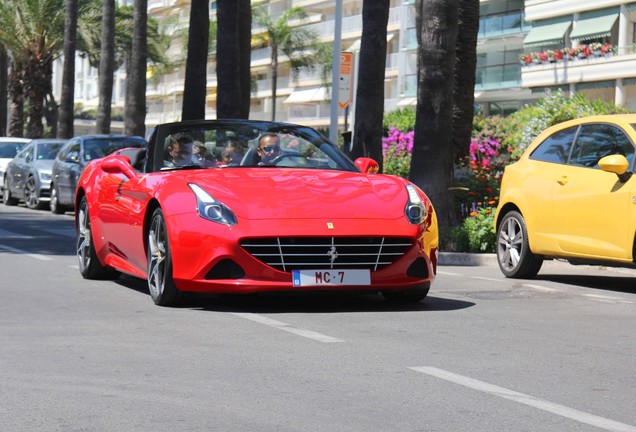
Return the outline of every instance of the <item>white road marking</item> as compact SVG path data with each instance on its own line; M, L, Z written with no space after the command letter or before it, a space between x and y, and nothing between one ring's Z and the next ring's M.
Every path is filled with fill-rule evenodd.
M461 274L457 273L447 272L441 271L437 271L437 274L452 276L462 276Z
M237 312L232 314L239 317L275 328L324 343L335 343L344 342L344 340L339 339L306 329L298 328L282 322L265 317L261 315L249 313L239 313Z
M553 288L543 286L539 285L529 284L522 284L522 286L540 291L547 292L559 292L560 290Z
M575 409L540 399L481 381L433 367L411 367L410 369L479 391L526 405L583 423L597 427L608 431L619 432L636 432L636 426L626 424L618 422Z
M2 250L13 253L18 254L23 254L35 259L37 259L43 261L52 261L53 259L49 257L44 255L31 253L27 251L10 247L4 245L0 245L0 250Z
M11 231L0 229L0 239L32 239L36 237L29 235L24 235L16 233Z
M487 281L501 282L505 282L505 280L501 279L492 278L476 276L472 276L469 278L474 279L475 279Z
M583 296L588 298L591 300L608 303L615 303L632 304L635 302L630 301L617 297L608 296L592 294L582 294Z

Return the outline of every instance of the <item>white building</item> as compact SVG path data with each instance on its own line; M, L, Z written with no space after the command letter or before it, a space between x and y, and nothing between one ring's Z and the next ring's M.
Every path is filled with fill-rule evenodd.
M584 90L591 98L600 98L636 109L636 98L631 97L636 91L636 56L633 51L636 4L611 0L480 0L480 26L477 50L477 66L475 101L483 112L491 114L508 114L537 99L552 89L564 89L567 94ZM148 69L147 108L147 126L180 119L185 75L185 46L181 36L187 32L190 0L149 0L148 9L149 15L159 20L173 41L167 53L175 65L174 71L160 77L154 76L152 68ZM387 37L387 55L385 79L385 112L416 104L417 64L414 0L391 0ZM327 129L330 122L329 92L320 78L320 72L304 71L295 80L287 63L281 57L277 84L276 119ZM304 7L310 17L304 25L315 31L323 42L333 42L335 23L335 0L252 0L252 5L265 6L274 18L290 7ZM251 99L250 118L268 120L272 117L270 48L254 48L251 58L251 73L256 86ZM574 47L590 42L607 42L619 48L612 56L521 66L519 59L521 54ZM343 0L342 15L342 50L358 51L362 29L362 0ZM75 101L89 108L98 106L97 71L89 67L85 59L77 58ZM216 61L211 55L208 66L206 118L216 118ZM113 108L123 108L125 76L122 71L117 71L113 95ZM216 19L216 1L210 1L210 18ZM339 116L341 128L345 121L342 109ZM60 89L59 78L54 88Z

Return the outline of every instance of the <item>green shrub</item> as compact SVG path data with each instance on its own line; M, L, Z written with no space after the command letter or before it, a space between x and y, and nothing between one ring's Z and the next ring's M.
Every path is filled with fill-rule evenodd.
M495 209L491 207L484 207L477 210L476 215L468 217L462 222L461 226L468 239L468 252L490 253L495 252L496 242L496 234L494 231L494 219Z
M383 126L385 131L385 135L388 135L391 127L396 129L401 132L406 132L414 130L416 113L414 109L410 108L403 108L392 111L385 114L383 120Z

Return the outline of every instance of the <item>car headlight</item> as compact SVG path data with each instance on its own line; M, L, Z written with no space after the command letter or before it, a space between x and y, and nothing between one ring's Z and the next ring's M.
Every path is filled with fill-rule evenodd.
M210 221L226 225L237 225L237 220L232 210L219 201L215 199L199 186L193 183L188 183L189 186L195 194L197 201L197 212L199 216Z
M428 214L423 201L416 189L413 185L408 184L406 187L408 195L408 201L405 208L405 214L407 219L411 224L418 225L422 223L426 218Z
M43 181L50 181L52 177L51 173L49 173L39 172L39 178Z

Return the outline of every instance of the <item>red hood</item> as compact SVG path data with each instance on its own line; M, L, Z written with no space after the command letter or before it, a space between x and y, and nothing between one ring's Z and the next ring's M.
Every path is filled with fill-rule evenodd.
M395 219L403 217L407 196L404 184L401 179L387 176L338 171L319 170L251 168L207 170L189 172L187 180L200 186L216 199L231 208L238 217L254 220L258 219L285 218L296 219L319 218L342 219Z

